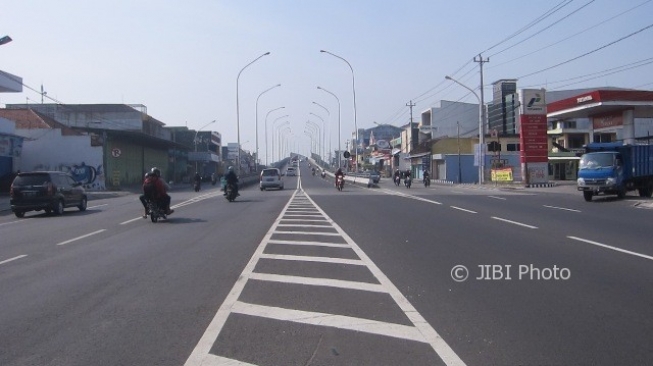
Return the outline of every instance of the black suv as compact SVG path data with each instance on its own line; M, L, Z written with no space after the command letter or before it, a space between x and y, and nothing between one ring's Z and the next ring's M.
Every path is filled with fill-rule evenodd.
M25 212L43 210L48 214L52 212L58 215L62 214L65 207L77 207L81 211L85 211L87 207L87 196L81 184L74 181L72 177L67 173L56 171L44 171L40 172L31 172L19 173L13 181L10 190L10 201L11 209L18 218L24 217Z

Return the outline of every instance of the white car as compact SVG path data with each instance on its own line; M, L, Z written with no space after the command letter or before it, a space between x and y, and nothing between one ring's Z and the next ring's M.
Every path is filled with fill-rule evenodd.
M286 171L286 176L296 176L296 172L295 168L291 167L288 167Z
M274 168L263 169L260 175L260 190L262 191L269 188L276 188L282 190L284 189L284 184L279 169Z

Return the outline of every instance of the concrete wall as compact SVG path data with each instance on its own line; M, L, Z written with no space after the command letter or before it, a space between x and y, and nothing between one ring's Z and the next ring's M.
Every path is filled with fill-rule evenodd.
M61 136L61 129L28 129L24 130L18 129L16 133L25 137L23 144L23 152L20 162L20 171L52 170L69 172L75 180L83 184L86 189L93 190L105 190L105 176L103 164L103 150L101 146L91 146L91 137L86 135L74 136Z

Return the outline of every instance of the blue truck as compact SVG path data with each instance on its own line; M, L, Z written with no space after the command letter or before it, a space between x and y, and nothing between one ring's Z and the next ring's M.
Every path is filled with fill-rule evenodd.
M653 190L653 145L624 145L620 143L591 143L586 146L586 152L581 156L577 182L577 189L583 192L584 201L591 201L593 196L600 194L611 194L623 198L628 191L638 190L639 197L651 197Z

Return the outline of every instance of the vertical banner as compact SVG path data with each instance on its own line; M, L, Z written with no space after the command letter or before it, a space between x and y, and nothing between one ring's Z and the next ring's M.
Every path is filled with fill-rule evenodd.
M521 100L520 129L520 159L522 167L522 176L526 181L527 185L538 183L546 183L548 180L548 146L547 123L545 93L545 89L523 89L520 94Z

